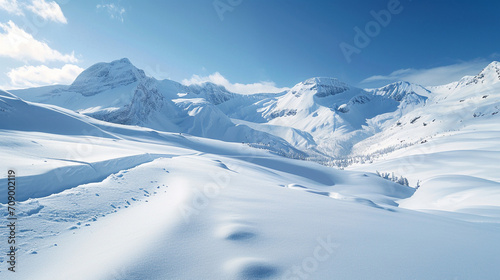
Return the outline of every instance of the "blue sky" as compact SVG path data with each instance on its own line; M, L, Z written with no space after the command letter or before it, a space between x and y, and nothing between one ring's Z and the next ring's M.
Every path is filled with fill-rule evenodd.
M0 88L18 88L58 83L69 84L79 72L95 63L127 57L137 66L156 78L166 78L187 83L210 81L224 85L235 91L249 93L262 90L278 91L311 77L320 76L336 77L353 85L364 87L381 86L397 80L406 80L426 85L435 85L454 81L465 75L474 75L491 61L500 59L500 1L385 0L317 1L293 0L193 0L134 1L18 0L0 0ZM364 35L359 35L354 28L362 31ZM379 22L374 14L380 15Z

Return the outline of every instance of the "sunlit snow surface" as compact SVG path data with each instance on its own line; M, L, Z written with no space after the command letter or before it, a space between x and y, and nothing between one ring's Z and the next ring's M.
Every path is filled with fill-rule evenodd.
M246 144L225 142L186 135L185 131L163 132L149 128L108 123L60 107L27 102L5 92L0 92L0 150L1 164L0 185L6 186L7 169L15 169L17 186L17 255L16 274L6 270L7 230L0 230L0 279L432 279L497 279L500 274L500 191L498 170L500 126L498 120L500 70L494 62L480 74L449 85L428 89L402 83L375 92L356 89L334 79L314 78L299 84L289 92L244 103L229 113L229 103L214 104L224 99L224 94L209 97L217 88L197 88L201 95L186 94L180 89L166 102L193 118L172 115L171 127L190 129L195 134L217 135L224 132L227 141L242 142L236 135L271 140L281 147L277 150L255 149ZM355 160L343 171L312 162L289 159L275 154L285 149L315 153L339 151ZM375 176L374 171L395 173L408 178L412 187L403 186ZM339 148L328 147L327 131L333 128L350 145ZM134 70L130 75L117 75L122 84L133 87L144 76ZM6 224L6 192L4 186L0 198L2 215ZM91 112L102 112L101 108L120 107L130 98L125 96L122 104L108 104ZM371 106L382 105L370 111L363 105L367 95ZM101 106L88 92L90 107ZM146 113L141 106L127 113ZM328 127L318 126L324 116ZM114 93L109 88L95 95ZM356 111L369 119L366 124ZM386 104L383 98L394 98Z

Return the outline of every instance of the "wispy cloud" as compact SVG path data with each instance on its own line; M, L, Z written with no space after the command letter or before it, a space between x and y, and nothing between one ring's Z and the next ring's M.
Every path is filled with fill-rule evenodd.
M418 69L410 68L397 70L387 75L375 75L367 78L360 82L361 84L380 85L380 83L389 83L397 81L406 81L426 86L443 85L460 79L465 76L474 75L480 72L489 62L483 59L478 59L471 61L458 63L450 65L424 69Z
M67 20L62 11L59 5L55 1L48 2L44 0L33 0L30 5L25 6L31 11L35 14L43 18L43 19L66 24Z
M233 83L230 82L223 76L218 72L217 72L207 76L201 77L203 76L194 75L189 79L185 79L181 82L185 85L202 84L208 82L223 86L228 90L232 92L243 94L268 93L277 93L282 92L290 88L278 88L274 82L270 82L266 81L262 82L249 84Z
M491 59L496 60L500 59L500 53L494 52L496 53L494 53L489 56Z
M26 32L11 21L6 24L0 23L0 56L8 57L24 61L32 60L41 62L52 61L70 62L74 63L79 60L74 56L74 53L68 54L62 54L58 51L53 49L43 42L37 40L30 34Z
M24 14L17 0L0 0L0 10L2 10L6 11L11 14L18 15L22 15Z
M24 11L27 10L39 16L45 20L57 22L66 24L67 20L63 13L61 8L58 3L54 1L38 0L20 0L22 1L14 0L0 0L0 10L3 10L13 15L21 16L25 15Z
M58 84L71 84L74 80L84 69L72 64L67 64L60 68L50 68L44 65L36 66L24 66L13 69L6 74L10 80L10 89L34 87Z
M96 6L98 10L104 10L109 14L112 19L116 19L121 21L122 23L124 20L124 15L126 12L125 8L113 3L109 4L99 4Z

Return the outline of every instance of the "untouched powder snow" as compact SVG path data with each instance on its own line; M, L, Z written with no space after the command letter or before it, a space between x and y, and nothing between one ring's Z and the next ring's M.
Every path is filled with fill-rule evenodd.
M18 222L28 225L37 225L26 236L44 236L50 229L52 234L29 242L31 250L23 255L25 261L18 275L29 278L44 279L292 279L296 278L317 279L400 279L410 277L425 279L451 279L455 277L493 279L500 272L491 265L499 260L495 239L500 235L487 226L472 227L468 224L415 212L395 209L391 206L341 198L332 198L322 193L338 188L324 185L311 179L271 169L284 163L269 157L266 165L213 155L199 157L187 156L162 159L117 174L100 183L84 185L58 195L31 201L29 207L35 209ZM347 176L341 174L323 175L345 187L360 185L364 179L370 186L389 183L352 173ZM50 215L56 215L65 220L52 226ZM489 262L476 263L477 254L483 256ZM73 215L71 209L79 209L83 214ZM204 170L193 177L192 170ZM309 192L310 188L319 189L323 192ZM408 195L402 189L397 195ZM328 169L318 168L319 173ZM368 186L358 189L368 190Z

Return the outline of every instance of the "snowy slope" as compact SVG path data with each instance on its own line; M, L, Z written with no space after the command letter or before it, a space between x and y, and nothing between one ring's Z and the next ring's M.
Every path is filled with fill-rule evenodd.
M499 143L500 127L499 123L500 101L500 67L498 62L494 62L474 77L467 77L456 83L432 88L434 96L430 97L425 106L406 113L401 117L390 122L384 131L359 143L354 148L361 161L348 169L391 172L408 177L410 184L414 186L420 181L420 187L412 198L400 202L403 208L460 212L474 215L466 218L480 220L489 217L498 217L500 195L499 188L500 178L497 171L498 161L500 157Z
M397 140L402 140L401 145L409 145L429 140L435 136L444 134L448 132L459 131L471 125L480 124L497 128L498 114L500 107L500 74L500 63L494 62L487 67L476 76L462 79L461 82L433 88L432 94L424 105L399 114L395 112L389 117L384 130L363 143L358 144L358 153L371 153L385 148L392 149L388 146L398 146ZM380 141L381 139L390 140L392 141Z
M230 143L149 129L103 122L58 107L26 102L3 91L0 95L0 137L2 158L10 158L13 162L1 161L2 170L16 169L18 185L18 262L16 274L6 271L6 256L0 256L0 278L10 279L328 279L496 279L500 271L497 265L500 231L494 219L480 224L398 208L398 202L413 197L414 189L390 182L370 173L337 170L314 163L284 158L237 143ZM101 172L101 178L91 177L92 170ZM41 118L50 118L50 123L35 123ZM0 231L1 238L7 240L7 231ZM1 242L0 250L7 251L6 242ZM21 130L27 123L33 123L32 128ZM4 198L0 203L2 210L6 207ZM31 176L38 176L36 181L27 180ZM477 263L478 256L485 260ZM2 173L2 185L6 175Z

